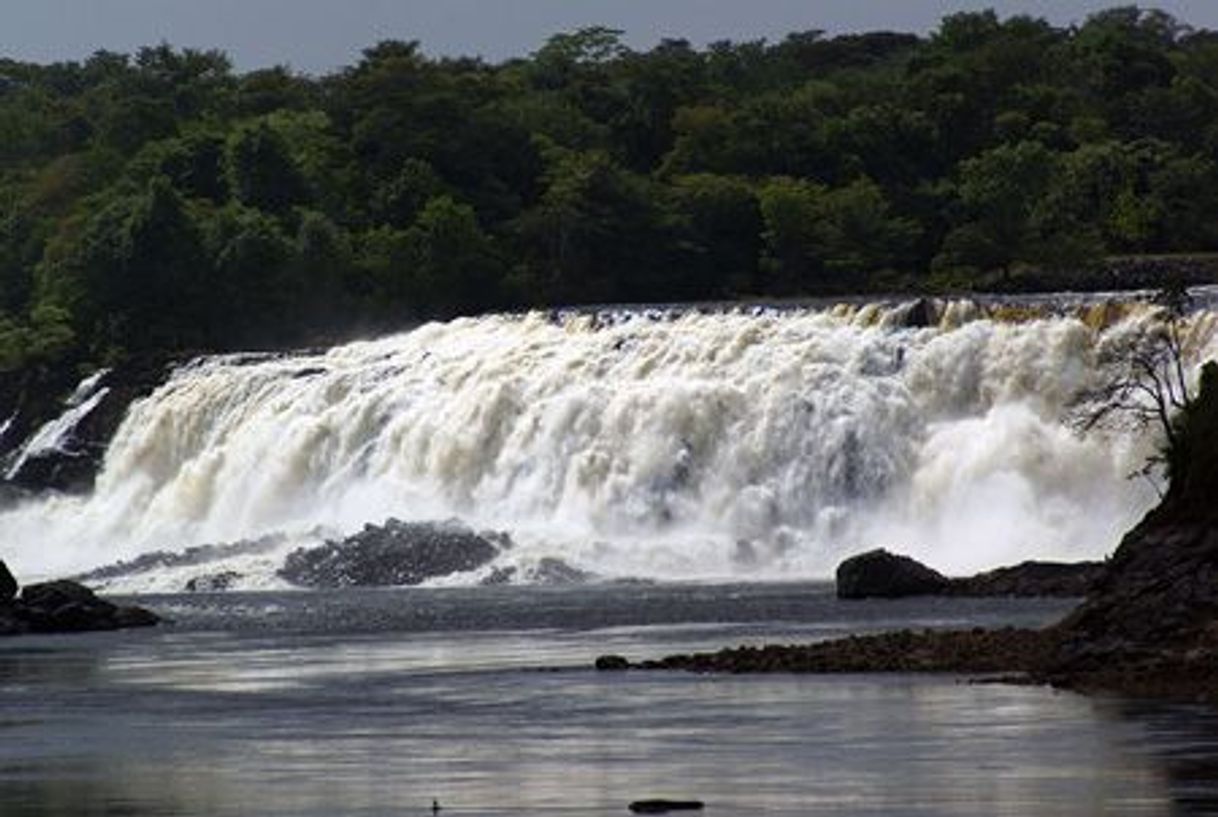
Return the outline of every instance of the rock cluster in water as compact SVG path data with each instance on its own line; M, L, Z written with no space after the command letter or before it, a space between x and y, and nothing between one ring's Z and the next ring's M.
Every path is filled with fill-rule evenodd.
M38 583L25 586L18 596L18 584L4 563L0 561L0 635L15 635L27 633L63 633L111 630L156 625L160 620L156 614L138 606L121 606L97 597L90 589L76 582L65 580Z
M1065 563L1030 561L977 574L970 577L950 578L909 557L878 549L854 556L842 562L836 571L836 591L839 598L848 599L879 598L895 598L924 595L1038 597L1085 597L1105 569L1102 562Z
M302 548L290 553L278 574L287 581L300 587L329 588L416 585L430 579L473 570L488 564L511 544L506 535L494 533L478 533L456 522L405 522L392 518L383 525L368 525L359 533L338 541L329 541L320 547Z

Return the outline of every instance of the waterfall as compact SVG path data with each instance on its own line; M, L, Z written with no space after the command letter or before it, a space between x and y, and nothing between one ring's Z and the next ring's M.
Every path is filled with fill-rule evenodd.
M870 304L821 309L647 310L500 315L425 325L413 331L306 355L209 357L179 368L154 394L133 404L110 446L94 491L86 497L41 497L0 514L0 555L18 572L45 574L82 569L151 551L277 535L292 543L394 517L413 520L459 517L476 526L509 532L516 544L506 559L556 558L602 575L686 579L825 577L842 556L878 545L908 553L948 572L967 572L1027 558L1103 557L1156 499L1153 485L1127 478L1154 448L1154 436L1127 431L1077 436L1066 421L1073 401L1097 380L1096 358L1106 343L1153 317L1149 308L1133 306L1017 316L963 302L937 305L932 326L907 326L910 307ZM1192 349L1207 347L1214 323L1206 312L1191 322Z

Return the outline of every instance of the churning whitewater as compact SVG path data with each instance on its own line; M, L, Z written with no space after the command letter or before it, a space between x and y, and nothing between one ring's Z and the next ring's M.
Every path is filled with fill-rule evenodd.
M64 574L148 552L282 534L284 549L384 521L459 518L478 528L507 531L515 543L498 564L523 566L549 556L602 576L677 579L826 577L842 556L879 545L906 552L949 572L967 572L1027 558L1102 557L1156 498L1152 484L1127 478L1154 448L1149 434L1076 434L1066 421L1074 400L1095 383L1099 350L1152 314L1148 308L1123 308L1119 317L1088 321L1082 313L1004 322L964 302L940 304L930 327L907 328L909 307L855 306L821 309L534 314L463 319L307 356L212 357L182 367L154 394L133 404L110 447L92 494L36 499L0 515L0 553L20 574ZM241 567L246 586L271 586L278 556L263 553ZM1191 349L1208 346L1212 323L1207 312L1192 321ZM177 577L165 577L134 589L181 589Z

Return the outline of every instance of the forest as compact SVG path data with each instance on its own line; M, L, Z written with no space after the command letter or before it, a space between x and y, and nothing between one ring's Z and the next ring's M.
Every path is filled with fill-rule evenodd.
M1119 6L1064 29L1031 17L969 12L946 17L932 34L797 32L778 42L718 42L703 48L668 39L646 52L627 48L618 30L590 28L551 37L530 56L494 64L475 58L430 58L417 41L385 41L368 48L356 65L316 78L281 67L238 73L223 53L154 45L129 55L100 51L83 61L39 65L0 59L0 372L32 367L101 365L147 351L255 348L310 343L483 311L560 305L777 298L853 293L1020 289L1045 280L1086 282L1086 271L1110 257L1218 252L1218 33L1193 29L1161 11Z

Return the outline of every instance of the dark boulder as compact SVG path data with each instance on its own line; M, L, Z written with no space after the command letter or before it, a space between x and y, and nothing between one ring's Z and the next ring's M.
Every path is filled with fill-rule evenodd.
M415 585L430 579L473 570L493 561L508 543L507 536L492 533L480 534L458 523L409 523L390 518L383 526L367 525L361 532L340 541L330 541L319 547L298 549L289 555L279 573L282 578L298 586L320 588Z
M836 584L837 596L842 599L885 598L897 598L909 596L943 594L950 586L950 580L941 574L909 557L891 553L882 549L877 549L847 559L840 564L836 573Z
M5 563L0 559L0 604L7 604L15 597L18 589L18 584Z
M597 658L594 665L596 670L601 671L619 671L629 669L630 665L627 659L619 655L604 655Z
M57 580L25 586L21 593L21 600L26 606L51 609L70 604L88 604L99 600L91 589L74 581L66 580Z
M155 625L160 619L155 613L138 607L123 607L98 597L88 588L74 581L61 580L30 585L23 588L20 597L5 607L0 618L0 634L14 634L25 632L58 633L96 631Z

